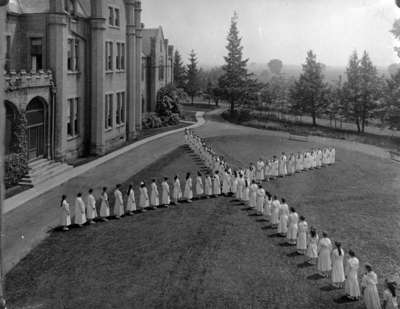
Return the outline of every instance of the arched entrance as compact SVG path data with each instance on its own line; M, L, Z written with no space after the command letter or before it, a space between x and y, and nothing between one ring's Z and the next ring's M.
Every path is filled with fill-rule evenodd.
M38 98L34 98L28 105L26 110L27 128L28 155L28 161L42 158L46 156L46 135L47 137L46 126L47 117L46 107L43 99Z

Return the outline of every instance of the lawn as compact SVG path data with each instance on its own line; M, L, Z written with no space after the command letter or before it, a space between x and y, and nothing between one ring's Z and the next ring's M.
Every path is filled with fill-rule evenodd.
M80 229L74 229L67 233L54 232L7 274L6 290L10 308L76 308L328 308L362 308L362 303L341 304L343 291L330 289L328 279L318 279L315 268L305 266L303 257L293 254L294 249L286 246L263 219L255 216L243 206L229 198L220 198L179 205L170 209L161 209ZM381 283L385 276L398 270L397 262L400 257L398 199L399 167L391 162L339 149L337 153L337 165L281 179L266 185L270 191L284 197L304 215L310 224L328 231L333 239L342 241L345 249L354 248L362 263L369 261L375 266ZM262 154L267 156L284 151L304 150L316 145L257 135L245 136L228 136L210 139L215 148L236 165L247 165L250 160L254 161ZM204 168L192 154L179 148L127 181L136 185L143 179L159 178Z

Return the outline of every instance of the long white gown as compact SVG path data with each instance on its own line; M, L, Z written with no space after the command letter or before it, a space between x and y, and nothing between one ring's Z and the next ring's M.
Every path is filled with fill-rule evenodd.
M224 194L228 194L230 190L230 177L229 177L230 175L226 172L224 172L222 178L222 193Z
M354 257L352 257L347 260L345 272L347 279L346 277L345 286L345 293L351 297L355 297L356 298L360 297L360 290L359 286L358 277L359 262L358 258Z
M65 200L62 202L61 209L61 216L60 225L63 226L67 227L71 225L70 207L69 203Z
M257 190L256 203L257 208L256 206L258 212L262 213L264 212L263 205L264 207L265 194L265 190L262 188L261 188Z
M238 177L236 177L232 176L231 181L232 179L231 184L231 192L235 194L236 196L238 185Z
M295 241L297 240L298 226L298 222L299 218L297 213L295 211L294 213L290 213L289 218L289 222L287 237L290 240Z
M308 225L306 221L302 221L298 223L298 230L297 245L297 249L300 250L306 250L307 248L307 241Z
M150 202L147 188L145 187L141 187L140 189L139 206L143 209L148 208L150 206Z
M245 182L243 178L240 178L239 177L238 182L236 193L236 197L238 200L242 200L243 196L243 191L245 184Z
M129 192L127 200L126 210L129 212L131 212L136 211L136 207L135 194L133 189L130 189Z
M151 185L150 203L152 207L158 207L159 205L159 193L157 185L154 181Z
M110 210L108 198L108 195L105 191L103 194L102 192L101 198L100 215L102 218L106 218L110 216Z
M313 259L318 257L318 244L319 238L317 234L315 237L309 237L309 240L306 253L306 256Z
M174 183L173 190L173 200L175 201L179 201L180 198L181 200L182 195L182 191L179 179L176 179Z
M264 202L264 214L265 216L269 216L270 217L272 213L271 214L272 208L272 200L268 199L268 196L266 196Z
M363 276L361 285L364 289L363 297L365 305L367 309L381 309L381 306L378 292L377 288L378 280L376 273L372 271L369 272Z
M204 193L204 188L202 178L203 177L197 176L196 181L196 195L198 196L202 196Z
M393 296L391 292L387 289L386 289L383 294L383 301L386 302L386 307L383 309L398 309L398 306L397 295L395 296Z
M318 269L320 272L324 272L329 271L332 269L331 255L332 245L331 240L328 238L321 238L318 245L319 256L318 257Z
M258 188L257 184L252 184L250 187L250 195L249 206L253 208L254 208L258 205L256 205L257 193Z
M169 184L165 181L163 181L161 185L162 190L162 194L161 203L163 205L169 205L171 201L170 200L170 189Z
M114 192L115 201L114 206L114 215L118 217L123 215L124 213L124 209L123 196L120 190L116 189Z
M190 177L186 180L185 184L184 193L184 197L186 200L190 200L193 199L192 182L192 178Z
M87 200L86 208L87 215L87 219L92 220L96 218L97 217L96 200L92 194L89 194Z
M75 219L74 223L80 225L85 224L86 222L86 215L85 213L86 209L85 204L82 199L81 197L77 197L75 203Z
M339 254L339 251L336 247L332 252L332 282L335 283L342 283L345 281L344 266L343 262L344 258L344 251L345 250L341 249L341 254Z
M221 193L221 185L219 176L216 174L215 176L214 174L213 189L213 194L216 195L220 195Z
M278 233L282 234L286 234L288 231L288 226L287 226L289 214L289 208L287 204L285 203L281 204L280 205L279 214L279 218Z
M271 210L272 214L271 218L271 222L273 225L277 225L279 222L279 218L280 204L279 200L275 199L277 200L273 200L272 204L272 208Z
M212 194L212 180L210 176L206 176L205 181L205 193L207 196L211 196Z

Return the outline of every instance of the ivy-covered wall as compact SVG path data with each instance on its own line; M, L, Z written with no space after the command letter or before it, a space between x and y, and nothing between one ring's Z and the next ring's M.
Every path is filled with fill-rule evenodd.
M8 188L17 185L20 180L28 173L27 145L26 128L27 122L24 112L16 115L12 125L12 136L11 153L5 157L5 184L6 188Z

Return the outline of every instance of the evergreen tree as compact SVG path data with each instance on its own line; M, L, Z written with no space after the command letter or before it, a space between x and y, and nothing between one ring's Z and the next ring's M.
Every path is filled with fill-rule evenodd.
M396 71L398 72L394 74L388 79L386 81L384 89L384 100L383 113L383 117L386 123L388 123L390 128L393 129L393 128L398 129L400 128L400 71Z
M311 50L307 52L306 62L303 66L303 72L293 86L290 92L290 96L292 101L292 110L296 112L296 114L307 114L311 116L313 121L313 125L316 125L316 118L323 112L327 102L326 93L327 95L327 86L323 77L321 64L317 62L316 55Z
M228 54L224 58L226 63L223 67L224 74L219 78L219 87L224 91L224 97L230 104L230 110L232 114L235 108L235 104L245 96L248 89L246 85L249 81L249 76L247 72L247 65L248 59L243 60L243 48L241 45L241 39L239 36L238 25L238 17L235 11L233 18L232 16L230 30L227 39L228 43L226 47Z
M197 67L197 61L198 63L197 57L194 51L195 50L192 50L189 57L189 63L187 67L187 73L186 77L187 81L186 85L185 90L187 93L191 98L192 105L194 102L194 97L198 94L200 89L199 76L199 71Z
M185 74L186 74L184 65L180 54L178 50L176 50L174 56L174 83L177 88L184 88L185 86L186 78Z

